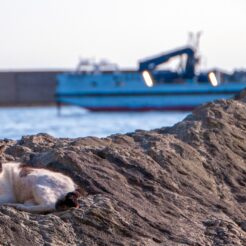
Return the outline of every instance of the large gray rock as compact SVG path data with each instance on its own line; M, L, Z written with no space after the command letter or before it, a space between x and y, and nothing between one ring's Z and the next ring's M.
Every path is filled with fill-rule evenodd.
M25 161L34 167L45 167L60 171L72 177L87 194L80 199L81 208L44 215L28 214L3 205L0 209L0 245L140 245L246 245L246 101L242 98L237 100L221 100L199 107L183 121L171 127L158 129L150 131L138 131L124 135L115 135L105 138L98 138L92 137L73 139L57 139L46 134L23 137L20 141L2 140L0 144L6 147L1 157L1 161L18 160Z

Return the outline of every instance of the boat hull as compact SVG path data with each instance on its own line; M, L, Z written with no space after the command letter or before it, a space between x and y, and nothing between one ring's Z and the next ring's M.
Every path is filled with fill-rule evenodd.
M201 104L206 103L218 99L227 99L232 97L241 90L246 87L246 83L227 83L214 87L208 83L195 83L191 81L187 81L181 84L158 84L152 87L148 87L144 82L140 75L135 73L136 74L127 74L127 77L121 77L109 74L105 75L61 75L58 79L58 83L56 97L58 103L77 105L92 111L149 111L153 110L164 111L189 111ZM118 81L123 81L123 83L119 85Z
M193 110L194 108L195 107L186 106L188 107L181 106L177 106L179 107L144 107L138 108L120 107L99 107L87 107L86 109L93 112L127 112L136 111L140 112L157 111L186 111L188 112Z

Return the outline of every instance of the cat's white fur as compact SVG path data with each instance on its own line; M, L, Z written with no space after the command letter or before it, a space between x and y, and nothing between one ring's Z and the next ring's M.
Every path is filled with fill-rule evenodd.
M26 169L22 167L21 163L11 162L1 164L2 168L0 175L0 204L3 205L3 204L7 205L12 206L20 210L37 213L42 212L49 212L55 210L56 202L60 199L64 198L67 193L75 191L77 187L76 186L72 179L58 172L54 172L46 169L28 167Z

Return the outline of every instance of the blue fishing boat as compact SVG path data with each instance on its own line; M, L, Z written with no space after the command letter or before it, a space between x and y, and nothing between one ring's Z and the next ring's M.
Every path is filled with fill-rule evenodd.
M104 62L96 63L85 61L81 61L76 72L60 74L57 78L56 100L58 104L68 104L77 105L92 111L137 111L160 110L172 110L189 111L201 104L217 99L228 98L232 97L241 90L246 87L246 72L236 72L229 74L216 70L197 73L196 68L199 61L195 48L188 46L140 61L138 70L120 70L115 64L111 64ZM176 70L166 70L158 67L162 64L167 62L174 57L180 57L181 61L179 68Z

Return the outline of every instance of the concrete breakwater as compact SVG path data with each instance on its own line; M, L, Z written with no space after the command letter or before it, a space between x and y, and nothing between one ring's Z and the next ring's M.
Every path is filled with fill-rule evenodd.
M11 71L7 72L0 72L0 106L20 106L25 105L29 106L34 105L50 105L55 103L55 95L56 79L56 75L60 73L66 71Z
M113 135L102 139L93 137L70 139L66 138L58 139L46 134L40 134L32 136L24 136L20 141L8 140L0 141L2 148L1 161L22 160L35 167L44 167L63 172L72 177L84 191L85 195L80 200L80 208L43 215L36 215L22 212L6 206L0 206L0 222L1 226L0 241L4 245L131 245L174 245L241 246L246 245L246 109L246 98L243 92L238 100L220 100L200 106L182 121L171 127L165 127L149 131L139 130L133 133Z

